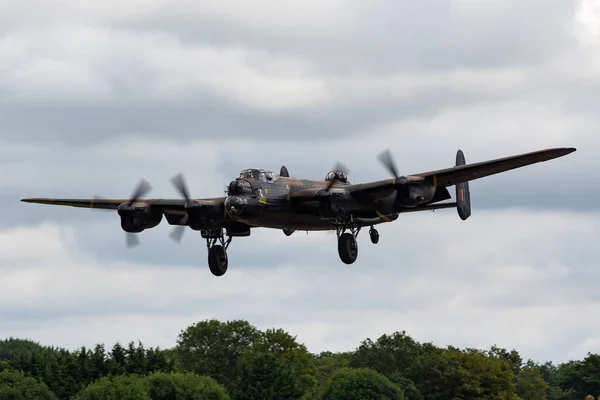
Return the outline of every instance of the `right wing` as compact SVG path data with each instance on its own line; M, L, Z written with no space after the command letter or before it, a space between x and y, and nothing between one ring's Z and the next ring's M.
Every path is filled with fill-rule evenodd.
M21 200L24 202L50 205L67 206L92 209L115 210L123 203L129 202L129 199L74 199L64 198L60 199L56 198L26 198ZM186 214L185 205L187 200L181 199L140 199L135 202L148 204L151 208L162 212L170 225L175 225L183 224L183 218ZM213 206L224 209L223 204L226 197L216 197L218 198L195 199L193 201L206 206Z
M20 200L23 202L51 205L68 206L82 208L99 209L112 210L116 210L121 203L129 202L129 199L71 199L65 198L61 199L53 198L27 198ZM184 211L185 200L181 199L139 199L137 202L147 203L152 207L158 208L162 210L179 211Z

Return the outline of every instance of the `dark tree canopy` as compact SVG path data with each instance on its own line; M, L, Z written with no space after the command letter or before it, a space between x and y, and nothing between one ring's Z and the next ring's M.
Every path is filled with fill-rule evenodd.
M184 400L188 399L245 400L402 399L412 400L483 399L514 400L565 400L600 399L600 355L590 353L582 360L574 360L557 365L550 362L523 361L518 352L494 346L489 350L444 348L428 343L420 343L403 331L383 334L376 340L364 339L355 350L340 353L326 352L312 354L297 338L281 329L260 330L243 319L223 322L213 319L198 322L182 330L174 347L170 349L151 348L132 341L125 345L117 343L108 348L103 344L73 350L44 346L27 339L10 338L0 341L0 399L18 400L22 399L61 400L147 399Z
M344 368L335 372L332 376L320 398L322 400L405 400L403 392L400 387L396 385L383 375L374 370L365 368L355 369Z
M44 383L42 383L31 377L27 377L23 372L7 369L0 372L0 399L13 400L56 400L56 397Z

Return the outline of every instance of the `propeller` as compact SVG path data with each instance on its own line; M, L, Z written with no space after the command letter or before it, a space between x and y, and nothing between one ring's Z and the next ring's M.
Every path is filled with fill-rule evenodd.
M191 200L188 187L184 179L183 174L179 173L171 178L170 180L173 185L177 191L186 201L187 204ZM172 231L169 235L170 240L171 238L175 243L180 243L182 238L185 231L186 225L177 225Z
M143 178L138 182L131 195L127 201L127 205L130 206L137 201L142 197L148 193L152 188L151 184L147 180ZM137 233L125 232L126 236L126 244L127 248L132 248L138 246L140 243L140 241ZM92 206L91 210L95 212L106 212L108 211L113 212L113 209L101 208L97 208ZM98 195L94 195L93 198L94 202L98 202L99 203L107 199L106 198Z
M125 232L126 236L126 244L127 248L132 248L138 246L140 243L140 241L137 233L135 233Z
M151 184L145 179L143 177L138 183L134 189L127 203L128 206L130 206L148 193L152 188ZM139 237L137 233L126 232L126 244L127 248L132 248L138 246L140 243Z
M392 175L396 178L400 177L399 176L398 170L391 154L391 150L387 149L383 151L377 156L380 161Z
M152 188L150 184L146 179L142 178L138 183L133 192L128 203L129 207L130 206L138 200L149 192Z
M188 188L183 177L183 174L179 173L171 178L171 181L174 186L180 195L188 202L190 201L190 197Z
M339 161L337 161L334 166L332 170L333 171L341 171L348 175L349 172L349 168ZM338 179L331 179L328 183L325 189L325 192L328 192Z

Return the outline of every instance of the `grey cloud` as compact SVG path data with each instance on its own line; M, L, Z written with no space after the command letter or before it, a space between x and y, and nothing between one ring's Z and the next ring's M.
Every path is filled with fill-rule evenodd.
M106 1L101 3L59 2L0 3L0 23L8 28L0 38L0 191L1 331L67 347L139 338L149 344L172 346L180 329L202 318L247 318L261 327L283 326L314 350L352 350L363 338L405 328L416 340L483 348L495 343L542 361L584 356L587 351L600 351L591 339L600 326L587 316L598 314L596 251L599 193L592 183L597 181L598 118L593 107L600 78L595 67L597 53L594 42L585 50L570 32L574 4L560 0L479 4L464 1L425 7L420 3L391 5L342 7L340 3L320 1L295 10L261 1L246 9L213 2L212 8L174 7L164 1L138 8ZM212 278L206 264L206 248L198 233L188 230L180 247L166 238L171 228L164 224L141 235L142 247L127 252L116 214L20 203L22 197L127 197L140 175L148 178L155 187L150 197L177 197L167 178L183 170L196 197L220 195L225 184L249 165L277 170L284 163L294 176L322 178L337 159L350 166L352 180L365 181L389 177L376 160L377 152L391 147L403 174L452 166L456 149L463 148L470 163L553 146L575 146L580 151L565 158L471 183L474 216L463 224L453 210L408 215L380 227L381 242L374 247L362 232L358 262L348 268L338 260L334 235L300 232L288 238L278 231L256 230L250 238L234 240L230 248L231 269L223 279ZM24 4L28 7L29 22L22 22ZM557 332L556 320L566 326Z
M537 8L534 14L518 11L534 5L477 5L470 3L437 4L429 7L414 4L387 6L385 15L376 7L345 6L340 16L337 4L313 4L315 15L305 15L306 10L294 10L309 19L300 19L289 10L278 8L280 22L270 12L254 16L274 26L246 18L247 9L214 5L210 8L181 8L158 2L151 11L104 7L81 7L66 2L59 7L68 15L84 19L90 25L56 25L41 23L9 31L0 48L0 56L6 60L3 81L5 103L1 116L4 136L24 140L64 140L72 143L97 142L102 138L140 133L149 136L170 135L174 141L217 135L273 140L353 136L357 137L375 126L398 120L431 119L447 108L527 98L543 102L551 94L570 92L568 86L556 85L557 77L544 75L545 65L563 61L564 51L572 51L575 39L567 29L573 14L573 4L554 1ZM569 85L563 75L557 81ZM273 6L262 2L258 9ZM117 28L108 31L106 23ZM56 62L48 65L49 56Z
M299 11L269 3L270 12L266 10L263 18L269 19L270 24L257 24L255 19L246 17L244 8L231 9L213 13L194 7L184 10L165 6L160 13L149 13L134 19L125 19L122 26L173 32L191 43L211 43L217 46L245 45L257 49L268 48L279 54L292 54L319 60L319 68L327 72L344 73L360 72L379 73L395 72L402 68L433 69L473 66L483 67L538 63L549 59L572 46L574 40L569 34L570 20L565 18L574 14L576 4L556 0L544 2L521 2L485 3L436 1L425 4L418 2L391 3L382 1L366 4L345 4L338 9L326 5L311 4L312 15L304 15L305 19L294 21L293 14Z
M314 352L329 346L333 350L350 350L367 336L405 329L418 340L446 344L488 347L494 344L517 349L525 356L541 360L562 360L573 355L581 357L594 347L581 348L580 344L592 337L597 324L587 317L598 312L598 300L593 287L600 270L580 266L578 256L590 260L597 258L597 214L576 215L571 213L494 211L485 213L466 224L456 222L453 216L423 216L417 225L407 225L414 217L408 217L404 224L381 227L382 240L377 246L361 239L359 260L352 266L342 265L337 258L333 237L327 241L324 234L298 235L287 238L278 232L262 231L255 236L232 245L235 253L227 275L221 279L212 278L205 265L203 246L193 250L188 257L178 258L176 251L148 247L148 251L171 253L173 262L165 261L160 268L141 262L108 260L86 254L90 248L93 255L101 244L78 247L82 238L79 229L71 229L60 239L52 226L0 235L0 245L3 249L2 317L7 334L24 329L25 316L46 327L54 323L42 319L41 313L66 319L64 323L78 325L74 318L135 316L144 320L165 321L171 317L188 321L215 316L219 318L247 318L257 325L292 327ZM172 346L176 336L158 337L161 329L142 332L130 326L130 332L150 345ZM549 329L566 317L570 328L561 331ZM36 340L48 341L53 335L29 329L36 334ZM545 339L534 346L525 345L543 331ZM69 347L77 346L87 339L69 339ZM339 343L333 343L334 333L345 332ZM116 334L104 328L106 342ZM580 327L585 324L592 329L582 333ZM19 268L9 267L20 261Z

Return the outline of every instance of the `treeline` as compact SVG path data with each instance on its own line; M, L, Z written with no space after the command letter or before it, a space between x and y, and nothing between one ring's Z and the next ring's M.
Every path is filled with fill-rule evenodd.
M206 320L188 327L180 333L175 347L171 349L145 348L141 343L117 344L107 350L101 343L90 349L83 347L75 351L41 345L29 340L9 338L0 342L0 399L84 400L185 399L243 400L266 399L331 400L378 399L401 400L508 399L543 400L547 399L586 400L600 399L600 355L590 354L583 360L556 365L523 360L517 351L493 347L489 350L441 348L429 343L419 343L402 331L384 335L374 341L367 338L352 352L311 354L294 336L280 329L260 330L244 320L227 321Z

